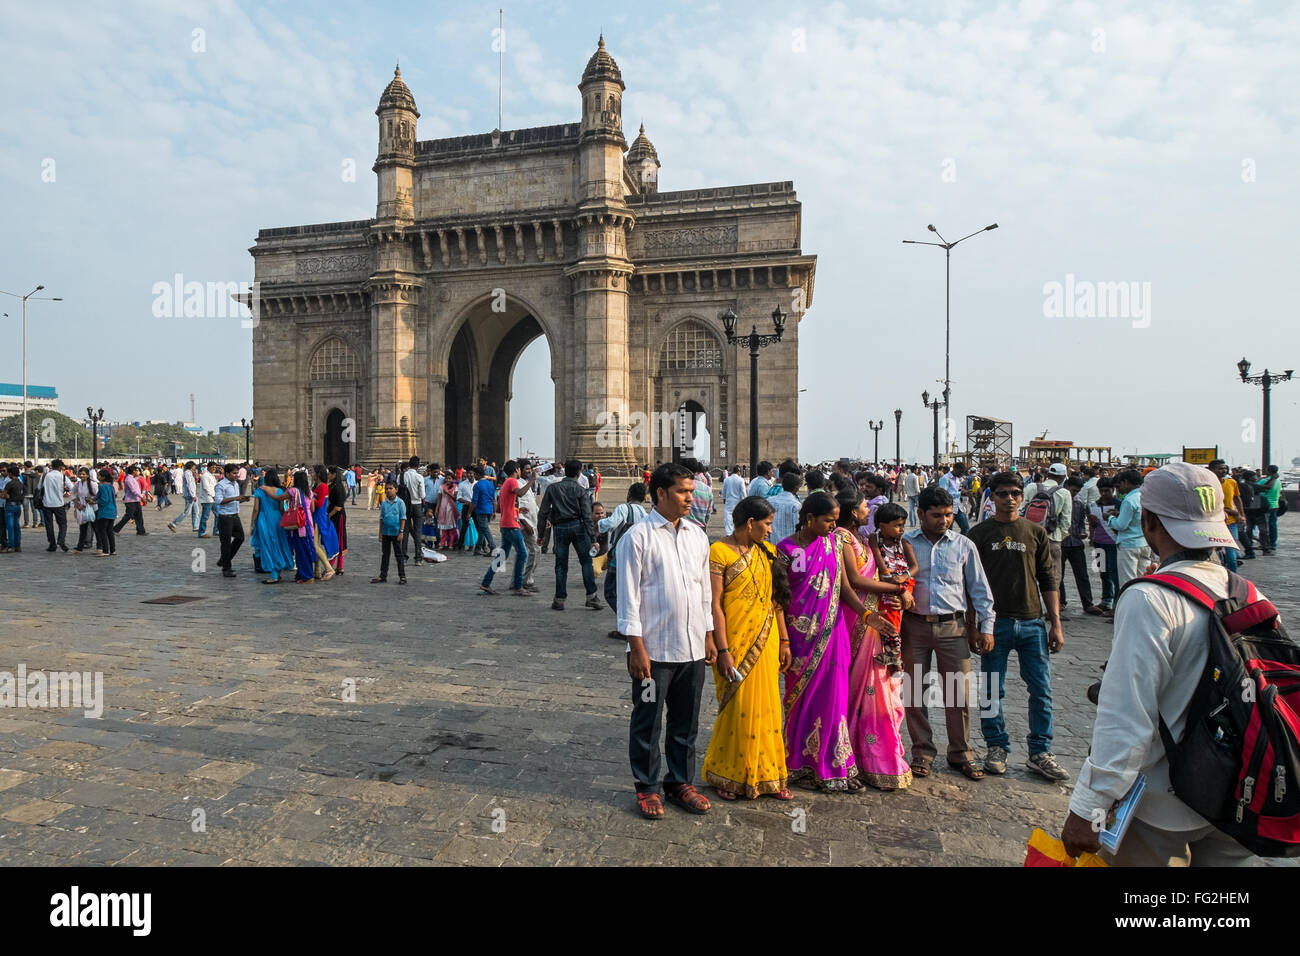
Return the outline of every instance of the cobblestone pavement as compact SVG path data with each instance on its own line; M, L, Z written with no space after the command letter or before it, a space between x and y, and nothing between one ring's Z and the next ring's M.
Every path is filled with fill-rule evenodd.
M43 531L24 530L24 554L0 557L11 584L1 594L0 671L103 671L105 704L99 720L72 709L0 709L0 864L461 864L498 865L710 863L1020 865L1030 827L1060 828L1069 790L1032 775L1023 768L1026 691L1012 667L1007 690L1013 757L1007 777L970 781L943 765L905 792L828 796L797 791L795 802L714 803L713 813L695 818L672 806L657 824L637 817L626 754L630 691L621 644L607 638L613 615L585 610L573 596L564 614L548 609L553 558L542 556L537 575L543 593L530 599L475 594L486 560L465 557L409 570L410 586L368 584L378 565L375 512L351 508L351 549L343 578L309 585L260 586L247 547L237 558L238 578L219 576L217 542L165 531L163 513L147 510L148 542L127 532L114 559L45 552ZM1054 659L1056 753L1073 776L1086 754L1093 710L1083 696L1107 653L1111 625L1082 614L1074 599L1065 620L1066 648ZM1294 519L1284 519L1281 554L1243 565L1287 613L1296 611ZM716 709L710 686L701 715L701 758ZM141 603L168 594L202 598L176 606ZM205 551L207 573L193 572L195 547Z

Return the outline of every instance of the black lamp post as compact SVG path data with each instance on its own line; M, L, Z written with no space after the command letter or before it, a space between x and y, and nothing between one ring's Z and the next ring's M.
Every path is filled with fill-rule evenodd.
M939 432L938 419L939 409L945 405L942 399L937 397L931 402L928 390L922 393L923 405L933 411L933 468L937 472L939 464L939 451L938 436Z
M981 233L997 229L999 224L993 223L971 234L952 242L945 241L932 223L926 227L943 241L937 243L911 240L902 240L907 244L927 244L945 249L945 368L943 402L945 418L949 418L948 405L950 386L950 258L951 249L961 242Z
M1294 370L1286 370L1282 373L1271 374L1267 368L1262 374L1252 376L1249 374L1251 363L1243 357L1237 364L1242 383L1262 385L1263 394L1262 451L1261 473L1270 465L1271 445L1270 436L1271 424L1271 388L1274 383L1292 380Z
M241 418L241 425L245 432L245 459L244 459L246 466L250 461L250 451L249 453L251 432L254 423L252 419L246 419Z
M756 476L759 459L758 418L758 359L761 348L781 341L785 322L787 316L778 305L771 314L774 326L774 335L759 335L755 324L748 335L736 336L737 315L729 308L719 315L723 323L728 343L748 345L751 359L750 394L750 444L751 474Z
M874 422L868 419L868 426L873 430L874 436L874 446L875 448L873 462L873 468L878 467L879 461L879 432L884 426L884 421Z
M97 472L97 427L99 422L103 420L104 415L104 411L101 407L97 411L88 406L87 411L87 417L91 420L92 426L92 468Z
M896 425L896 468L901 469L901 425L902 409L895 409L894 414Z

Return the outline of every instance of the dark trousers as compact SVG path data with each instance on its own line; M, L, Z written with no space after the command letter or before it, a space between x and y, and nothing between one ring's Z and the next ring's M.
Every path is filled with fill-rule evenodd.
M475 553L491 554L495 549L495 543L491 535L490 526L491 514L474 513L473 519L478 535L478 541L475 548Z
M423 502L410 502L407 506L407 518L405 532L402 542L403 558L409 560L410 554L407 550L407 538L413 540L416 564L422 559L421 525L423 518Z
M130 521L134 520L137 534L146 534L143 518L141 502L126 502L123 515L114 527L114 531L120 533L121 529Z
M1119 590L1117 554L1117 546L1113 543L1094 546L1103 551L1102 565L1100 570L1102 589L1101 607L1111 608Z
M405 578L404 565L405 561L397 535L382 535L382 549L381 566L379 576L382 581L387 579L390 557L390 552L395 554L399 578Z
M45 525L48 543L51 548L57 547L65 547L67 516L67 505L54 508L45 508ZM57 523L57 542L56 539L55 526Z
M95 525L98 549L107 554L115 554L115 534L113 521L112 517L96 518Z
M932 761L937 753L923 692L926 687L925 678L933 658L939 675L948 740L947 757L950 762L959 763L974 760L974 754L969 741L970 720L969 707L978 697L970 683L971 656L962 620L930 624L915 615L904 612L902 631L902 660L904 672L906 726L912 742L912 760Z
M218 565L224 569L233 571L232 561L246 538L239 514L219 514L217 518L217 526L221 547L221 558Z
M590 552L591 542L589 530L578 520L571 520L554 525L555 580L555 599L564 600L567 596L567 584L569 553L569 547L571 543L578 555L585 592L588 596L595 595L597 590Z
M1093 595L1088 570L1087 559L1084 546L1063 546L1062 551L1063 561L1070 565L1080 600L1084 609L1093 606ZM1061 589L1063 597L1064 587L1062 583Z
M632 709L629 734L629 756L637 793L661 793L660 773L661 767L660 735L665 723L665 706L667 711L665 746L668 772L662 783L671 790L694 781L697 737L701 699L707 668L703 660L677 663L650 662L650 680L632 680Z
M1259 533L1258 544L1261 550L1267 552L1273 550L1270 542L1268 526L1268 510L1261 511L1250 511L1246 512L1247 522L1245 537L1241 540L1246 554L1253 558L1255 554L1254 544L1256 540L1255 535L1257 528Z
M607 603L617 617L617 568L608 563L605 570L604 595Z
M93 539L95 530L95 523L93 520L80 523L79 528L78 542L76 546L76 550L83 551Z

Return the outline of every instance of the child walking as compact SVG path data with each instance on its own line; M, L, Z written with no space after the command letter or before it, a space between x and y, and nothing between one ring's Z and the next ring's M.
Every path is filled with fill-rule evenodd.
M902 612L914 606L913 592L918 565L912 547L903 537L908 513L899 505L891 502L881 505L874 514L875 532L868 537L868 544L874 554L880 580L902 585L905 589L898 594L881 594L879 600L880 613L894 625L895 632L892 637L881 633L882 651L874 659L892 672L901 668L901 650Z
M385 495L380 502L380 538L382 549L381 568L378 576L371 579L371 583L386 583L391 552L395 554L399 577L399 584L403 585L407 583L401 546L401 541L404 534L407 517L406 503L397 498L397 486L395 482L387 482L384 489Z

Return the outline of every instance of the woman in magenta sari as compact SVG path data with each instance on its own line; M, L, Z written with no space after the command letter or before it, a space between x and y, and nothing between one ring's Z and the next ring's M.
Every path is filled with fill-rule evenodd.
M859 616L866 609L847 581L840 545L833 533L840 508L835 499L826 494L810 494L802 505L796 534L778 544L777 553L787 566L791 595L785 614L793 661L785 675L784 724L789 781L828 791L855 791L861 789L847 721L850 660L849 635L845 616L839 612L842 603Z
M848 707L849 734L860 778L873 787L885 791L906 789L913 780L900 733L904 714L901 689L901 673L891 676L887 666L876 661L882 650L881 633L894 634L894 626L877 608L878 594L905 591L902 585L877 580L875 557L856 532L868 514L869 505L857 491L846 491L837 496L841 516L835 531L845 558L847 578L870 613L852 618L842 613L844 626L848 630L851 655Z

